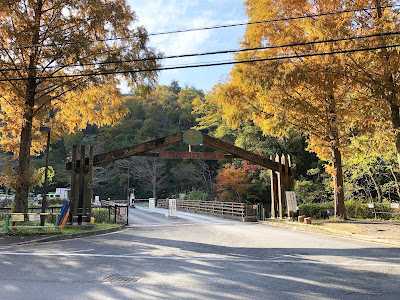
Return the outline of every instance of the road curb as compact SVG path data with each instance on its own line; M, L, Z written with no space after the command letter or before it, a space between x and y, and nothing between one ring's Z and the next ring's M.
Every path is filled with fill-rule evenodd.
M38 238L27 241L14 243L10 244L11 245L24 245L38 243L50 242L54 241L67 240L85 237L94 236L119 231L124 229L127 227L124 225L123 225L116 227L107 229L95 230L87 231L78 233L54 235L43 237Z

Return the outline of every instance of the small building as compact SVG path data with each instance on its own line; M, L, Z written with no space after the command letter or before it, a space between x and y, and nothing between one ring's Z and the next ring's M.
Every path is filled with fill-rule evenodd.
M71 190L71 188L56 188L55 194L60 196L61 199L69 199Z

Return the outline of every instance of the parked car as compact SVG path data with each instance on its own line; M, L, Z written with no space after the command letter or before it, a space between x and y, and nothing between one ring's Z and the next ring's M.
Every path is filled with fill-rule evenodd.
M28 201L32 201L31 202L35 201L35 194L33 193L29 193L28 197Z
M38 194L34 197L34 201L41 201L42 199L42 194Z

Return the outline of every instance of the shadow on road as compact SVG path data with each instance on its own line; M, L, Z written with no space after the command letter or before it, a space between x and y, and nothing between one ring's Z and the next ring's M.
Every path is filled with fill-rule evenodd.
M122 233L88 239L84 244L85 249L100 249L102 256L91 255L89 250L78 255L44 256L13 256L1 255L0 291L15 298L22 298L30 290L40 286L57 286L62 290L68 290L68 298L103 299L306 299L398 299L400 262L398 255L400 248L371 247L346 249L296 247L292 248L232 247L204 243L135 235L129 230ZM102 282L102 278L109 275L137 278L128 284ZM41 246L40 250L52 253L65 251L66 246L57 242ZM82 241L68 241L68 246L82 246Z

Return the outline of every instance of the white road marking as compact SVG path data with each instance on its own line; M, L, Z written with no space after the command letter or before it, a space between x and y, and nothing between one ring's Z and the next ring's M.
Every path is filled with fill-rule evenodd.
M136 224L128 225L127 228L137 228L156 227L172 227L191 226L200 226L219 225L227 225L227 223L223 222L216 222L210 223L212 222L208 223L182 223L164 224L152 224L146 225Z
M25 256L48 257L60 256L61 257L86 257L115 258L145 259L160 260L178 260L213 261L222 262L226 261L235 262L258 262L281 263L306 264L320 265L345 266L359 266L361 261L343 262L329 262L306 260L276 259L257 259L235 258L224 257L220 258L188 256L161 256L139 255L96 254L80 253L65 253L61 252L57 253L33 252L0 252L0 255L17 256ZM400 268L400 263L395 262L391 263L385 262L367 262L363 261L361 266L387 266Z
M84 250L80 250L70 251L71 253L86 252L94 251L96 249L82 249Z

